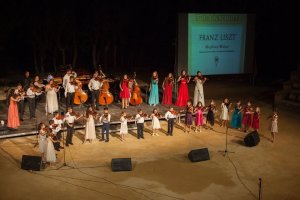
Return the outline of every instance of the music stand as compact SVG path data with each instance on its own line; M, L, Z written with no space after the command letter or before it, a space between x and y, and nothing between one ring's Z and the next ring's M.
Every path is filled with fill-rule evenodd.
M225 136L226 134L225 141L225 150L219 150L219 152L223 152L224 153L224 157L229 153L234 153L236 152L228 151L228 129L229 129L227 125L226 127L226 132Z
M72 166L71 166L66 163L65 154L65 149L66 151L65 144L65 131L66 130L62 129L62 134L63 142L62 140L63 146L63 164L59 167L56 169L58 170L64 167L68 167L73 169L76 167Z

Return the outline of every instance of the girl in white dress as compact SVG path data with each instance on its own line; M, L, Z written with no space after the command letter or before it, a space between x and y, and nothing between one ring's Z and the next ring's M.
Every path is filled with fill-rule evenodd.
M225 98L222 103L221 106L221 112L220 119L221 121L220 126L223 127L221 126L225 127L227 126L227 122L229 119L229 111L231 103L230 104L228 98Z
M93 142L91 141L96 139L96 136L95 123L94 121L98 114L97 112L93 110L92 106L88 107L88 108L86 112L86 119L85 136L85 140L84 142L88 140L89 140L90 143Z
M47 161L46 160L47 143L47 139L45 127L46 127L44 123L40 123L39 126L38 142L39 146L39 151L40 151L43 162Z
M128 130L127 121L128 121L126 117L126 112L123 111L121 114L120 120L121 122L121 126L120 131L121 141L124 141L125 139L125 135L128 134Z
M46 94L46 116L49 113L53 114L54 112L58 110L58 106L57 93L59 89L59 88L54 85L53 79L51 80L50 80L48 84L47 84L45 88Z
M161 116L158 112L156 108L153 111L152 115L151 113L152 123L152 127L153 131L152 136L158 136L160 135L156 132L160 129L161 129L160 123L159 121L159 117L161 117Z
M53 140L50 134L47 138L47 146L46 157L46 161L49 162L50 166L51 167L53 163L57 162L56 161L56 155L53 143Z
M278 133L278 116L276 111L273 111L273 113L271 117L270 116L271 120L269 130L271 131L272 141L273 144L275 140L275 133Z

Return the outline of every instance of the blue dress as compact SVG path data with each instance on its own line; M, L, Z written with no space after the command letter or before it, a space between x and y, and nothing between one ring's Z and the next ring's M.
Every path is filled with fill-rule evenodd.
M241 110L237 107L235 107L232 117L231 123L231 127L234 128L241 128L242 120L242 112L239 111Z
M151 89L148 102L150 106L151 105L159 104L159 96L158 89L158 85L155 79L152 79L151 84Z

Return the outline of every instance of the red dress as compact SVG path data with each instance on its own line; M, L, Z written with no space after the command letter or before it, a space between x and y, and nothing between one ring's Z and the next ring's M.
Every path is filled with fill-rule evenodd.
M17 127L20 126L19 116L18 111L17 102L16 102L11 99L10 102L10 104L8 110L8 118L7 127L17 129L15 128L19 128Z
M164 84L165 90L164 88L163 95L162 104L165 105L172 105L172 88L173 86L172 81L168 80L166 80Z
M259 113L255 112L253 116L252 124L252 128L256 130L259 129Z
M121 87L122 87L123 91L120 91L120 98L126 98L124 99L129 98L130 98L130 94L128 86L129 81L127 80L123 80Z
M189 100L188 87L186 78L181 78L181 79L178 91L177 100L175 104L176 106L183 107L187 105L187 101Z
M244 110L242 122L244 125L250 127L251 125L251 120L252 114L250 112L252 111L252 107L246 106Z

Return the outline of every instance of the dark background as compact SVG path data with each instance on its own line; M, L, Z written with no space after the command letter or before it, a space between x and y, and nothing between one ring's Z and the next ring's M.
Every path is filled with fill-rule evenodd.
M257 77L287 78L291 70L296 68L299 61L299 46L300 42L299 19L299 12L295 3L286 1L270 1L214 0L181 0L165 1L161 0L119 1L112 0L104 1L96 0L74 1L51 1L41 0L37 1L27 0L25 1L7 1L1 3L0 12L0 58L1 76L21 74L26 70L30 70L35 73L43 73L58 70L61 65L70 64L75 68L84 68L91 71L101 63L104 71L117 74L124 72L150 73L154 69L165 72L173 70L175 60L177 21L177 14L181 12L220 13L251 13L256 14L255 49L255 61L257 69Z

